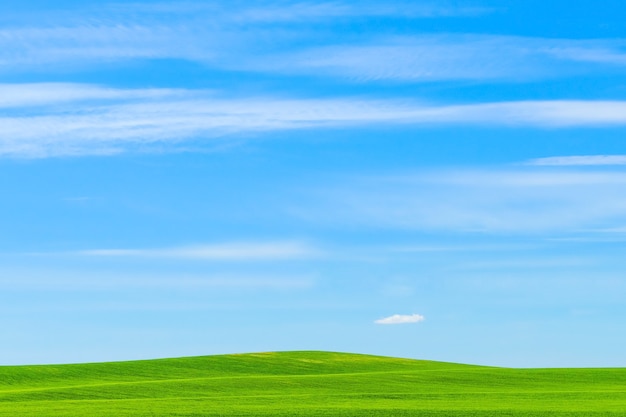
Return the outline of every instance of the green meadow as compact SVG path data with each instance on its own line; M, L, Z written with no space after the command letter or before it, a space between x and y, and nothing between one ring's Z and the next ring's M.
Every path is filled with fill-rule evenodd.
M88 364L0 367L0 416L433 416L512 416L626 416L626 368L588 369L512 369L328 352L279 352Z

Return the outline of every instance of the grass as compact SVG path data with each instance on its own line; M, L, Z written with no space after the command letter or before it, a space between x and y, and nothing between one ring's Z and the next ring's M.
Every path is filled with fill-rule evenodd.
M280 352L89 364L0 367L0 416L389 416L462 417L505 416L574 416L579 417L626 416L626 369L508 369L329 352Z

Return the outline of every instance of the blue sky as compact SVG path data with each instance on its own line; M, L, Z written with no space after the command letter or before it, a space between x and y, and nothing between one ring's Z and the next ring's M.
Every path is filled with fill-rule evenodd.
M333 350L505 366L626 366L626 257L626 151L623 146L626 121L626 5L621 1L499 1L273 1L160 2L30 1L0 3L0 323L0 361L4 364L83 362L276 350Z

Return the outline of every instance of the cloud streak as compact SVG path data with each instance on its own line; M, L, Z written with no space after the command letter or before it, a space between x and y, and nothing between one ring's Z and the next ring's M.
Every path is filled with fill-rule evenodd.
M318 77L338 77L359 81L379 81L426 82L446 80L475 80L530 79L576 74L594 65L595 69L620 67L626 64L625 41L617 39L583 40L464 34L425 35L418 32L399 36L393 33L365 34L337 42L336 31L344 29L346 19L388 18L397 19L440 18L455 16L473 16L490 12L489 8L441 6L441 2L424 3L406 2L387 4L364 2L356 6L347 2L279 2L241 3L230 4L189 2L103 6L98 9L84 9L75 14L61 13L41 22L0 28L0 72L39 71L43 65L47 70L81 68L126 61L176 59L199 63L210 69L272 73Z
M267 67L286 72L299 72L347 77L361 81L386 80L413 82L452 80L518 80L570 76L587 70L590 63L608 65L607 69L626 65L626 54L622 50L626 43L620 40L576 40L464 34L458 35L445 34L441 35L419 35L376 39L360 44L329 45L306 50L271 61L280 65Z
M485 8L443 6L435 4L404 2L387 5L376 2L365 2L358 6L342 1L314 2L269 1L265 2L200 3L194 2L143 4L139 3L108 5L104 4L97 8L75 8L72 12L60 10L43 15L33 22L32 15L11 17L13 24L0 27L0 71L20 72L26 69L37 71L45 63L47 72L57 67L66 70L75 66L82 67L121 61L153 59L179 59L202 63L210 67L223 68L250 69L273 59L275 50L296 51L304 45L317 43L320 32L333 33L328 27L344 19L375 18L429 18L480 14L490 12Z
M435 18L457 16L474 16L489 13L493 10L485 7L452 7L440 4L424 2L420 4L404 1L387 4L364 1L357 6L353 3L335 1L331 2L299 2L295 3L285 2L275 2L263 5L246 8L238 12L225 12L226 19L249 24L269 22L273 23L286 22L296 22L316 20L331 20L339 18L380 17L417 19L424 18Z
M449 124L546 128L626 126L626 101L585 101L581 100L523 101L444 105L402 100L374 100L347 98L310 99L306 98L246 97L228 98L211 91L159 89L114 89L88 84L0 84L0 156L29 157L46 157L76 155L111 154L132 151L148 151L154 149L175 151L190 144L209 146L211 139L236 138L246 134L288 130L353 127L376 125L438 125Z
M527 161L526 165L543 166L592 166L615 165L626 165L626 155L580 155L576 156L558 156L534 159Z
M391 316L379 319L374 321L375 324L388 325L401 324L405 324L418 323L424 321L425 317L421 315L417 314L405 315L396 314Z
M262 243L236 243L179 247L156 249L99 249L79 251L78 255L97 257L120 257L143 258L176 259L205 260L210 261L242 261L285 260L309 258L319 256L321 252L317 249L305 244L297 242L264 242Z
M619 171L559 170L530 167L526 169L514 170L510 169L463 171L454 170L398 176L373 177L334 183L311 195L294 214L325 223L338 225L357 224L363 227L383 227L391 229L433 231L441 230L459 233L554 234L578 232L582 233L623 227L626 222L626 173Z
M6 290L39 290L54 291L83 290L91 291L140 289L145 290L171 290L171 289L196 291L217 289L222 290L252 291L265 290L303 290L311 288L315 285L315 279L305 276L271 275L246 275L206 273L208 274L155 273L149 274L118 271L111 273L88 270L56 270L53 265L42 269L38 264L38 268L13 269L5 268L0 271L0 282Z
M79 105L84 102L89 103L118 101L122 100L129 101L142 101L163 98L173 98L179 96L189 96L191 92L187 90L163 89L119 89L87 84L65 83L36 83L26 84L0 84L0 109L12 110L28 108L35 109L40 107L51 106L69 104Z
M339 76L361 82L387 80L409 82L422 82L448 80L474 80L535 77L549 73L544 63L547 57L538 47L539 40L486 36L460 35L419 35L370 40L366 43L356 44L330 45L295 52L267 62L256 63L261 70L278 71L285 73L303 73L311 75Z

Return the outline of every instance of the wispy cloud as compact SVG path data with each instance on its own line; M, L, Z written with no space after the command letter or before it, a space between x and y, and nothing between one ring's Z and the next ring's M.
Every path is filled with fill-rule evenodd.
M315 20L330 20L347 17L352 18L366 17L429 18L459 16L476 16L493 12L494 8L439 1L424 1L417 3L406 0L399 0L392 3L382 3L370 0L364 0L356 4L352 2L339 0L327 1L315 1L263 0L252 2L234 0L227 2L200 2L196 1L158 2L148 2L106 3L95 9L89 8L83 9L83 13L97 12L101 15L105 13L121 18L128 16L145 19L163 15L170 19L191 18L200 18L204 21L206 17L213 17L215 21L224 24L240 23L244 24L265 23L296 22Z
M97 291L106 290L132 290L136 289L149 290L175 289L180 290L209 290L213 289L228 290L249 290L253 291L264 290L303 290L315 286L315 279L310 277L284 274L260 274L252 275L207 273L203 274L194 274L159 272L150 274L134 272L130 273L123 271L110 272L87 270L57 270L53 265L45 268L37 267L17 269L3 268L0 272L0 282L5 289L18 290L44 290L48 291L89 290Z
M414 110L413 116L415 121L421 116L423 122L440 123L444 122L467 123L490 125L565 127L620 125L626 123L626 101L546 100L544 101L521 101L426 107Z
M360 81L385 80L424 82L440 80L519 79L575 74L591 64L613 66L626 64L625 41L608 39L592 40L557 39L467 34L424 35L416 31L402 36L393 33L365 32L338 42L336 32L343 30L342 21L363 18L396 18L407 19L478 15L490 12L489 8L467 7L439 2L395 2L391 4L369 1L358 5L343 1L301 2L272 1L249 3L190 2L104 5L97 9L78 9L77 14L61 13L36 24L31 22L0 28L0 71L21 72L25 70L38 71L45 65L46 70L79 68L132 60L161 59L178 59L200 63L210 69L263 72L320 77L341 77Z
M310 46L306 44L297 48L285 47L280 52L268 51L264 54L236 61L225 60L218 64L226 68L242 70L280 73L284 75L303 74L318 77L336 77L361 82L371 81L424 82L452 80L511 80L518 81L565 77L588 73L590 69L596 72L604 70L613 71L626 63L626 41L611 39L589 40L559 39L493 35L461 34L417 34L401 36L371 36L340 43L330 42L320 45Z
M162 89L116 89L98 85L67 83L38 83L28 84L0 84L0 109L35 108L43 106L70 104L79 104L83 102L95 102L99 101L106 102L124 100L135 100L140 101L164 98L172 98L180 95L189 97L190 91L186 90Z
M424 321L425 317L421 315L417 314L405 315L396 314L391 316L379 319L374 321L374 323L379 324L385 325L400 324L405 324L416 323Z
M563 45L550 48L549 53L558 58L564 60L613 65L620 66L626 65L626 52L624 42L609 41L605 41L605 45L592 41L584 41L577 44L573 42L569 45Z
M626 101L524 101L445 105L396 100L372 100L348 98L332 98L320 99L271 97L229 98L210 91L155 89L116 89L80 84L32 84L0 85L0 107L4 109L0 121L0 156L41 157L72 155L109 154L131 151L149 151L153 149L174 151L189 144L210 146L208 140L226 136L231 138L244 134L293 129L306 129L383 124L427 125L452 124L470 124L490 126L511 126L563 128L585 126L626 126Z
M357 5L343 1L310 2L269 1L265 2L177 2L114 4L102 4L98 7L77 7L72 10L49 11L46 15L29 14L25 17L13 16L14 23L0 28L0 71L20 71L26 68L37 71L44 63L48 72L56 65L64 70L77 66L81 67L128 60L169 58L193 61L216 67L234 67L245 70L252 56L261 61L269 61L276 50L296 50L306 44L317 44L320 32L332 33L328 26L337 20L373 17L424 18L482 14L490 10L485 8L452 6L430 3L397 2L392 5L369 2Z
M530 234L547 233L554 234L623 227L626 222L626 173L619 171L559 170L530 167L517 170L510 169L465 171L443 171L400 176L373 177L341 182L336 180L318 192L311 193L310 201L303 202L301 207L292 213L306 218L338 225L355 224L365 227L431 231L444 230L459 233L501 233Z
M557 156L533 159L526 162L528 165L543 166L590 166L613 165L626 165L626 155L580 155L576 156Z
M267 62L256 62L257 68L291 73L296 72L346 77L359 81L390 80L418 82L444 80L519 78L535 77L549 73L548 68L544 63L546 57L537 46L537 40L488 36L436 35L424 36L417 36L370 40L366 43L356 44L329 45L296 52Z
M408 1L393 2L395 4L384 4L379 2L365 1L358 4L338 1L331 2L301 2L297 3L281 2L260 6L254 6L232 15L238 20L249 22L262 21L271 22L308 20L313 19L328 19L344 17L356 18L361 17L387 17L410 18L429 18L459 16L475 16L490 13L493 9L485 7L459 6L454 6L440 2L422 2L418 4Z
M262 243L234 243L210 245L192 246L152 249L99 249L79 251L78 254L87 256L108 257L138 257L168 259L190 259L216 261L268 260L283 260L309 258L321 255L320 250L304 243L296 242L264 242Z
M66 69L75 65L93 65L106 61L112 61L152 58L175 58L199 60L209 57L213 50L210 39L201 36L202 42L190 43L189 39L193 35L182 28L151 27L132 24L130 25L59 27L25 28L0 30L0 70L9 71L35 67L44 64L48 65L47 71L53 69L52 65L66 65Z

